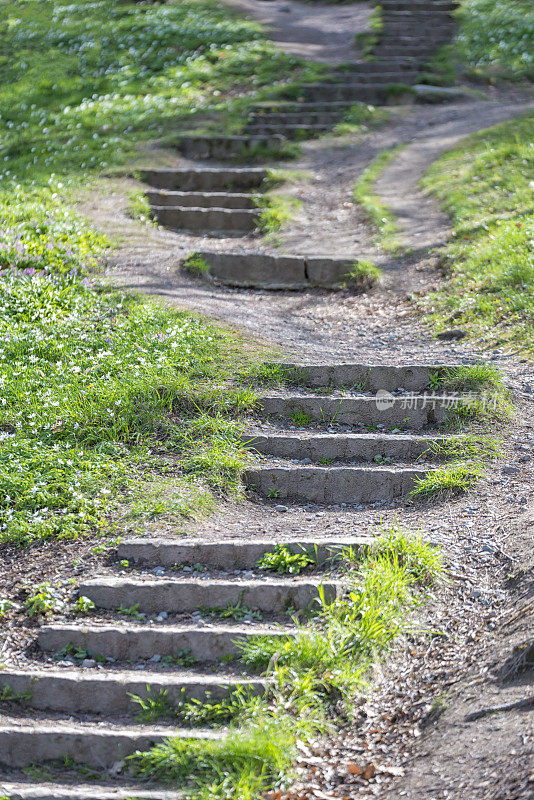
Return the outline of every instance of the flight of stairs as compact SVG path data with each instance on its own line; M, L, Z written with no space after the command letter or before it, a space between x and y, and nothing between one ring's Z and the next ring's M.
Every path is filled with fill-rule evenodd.
M274 574L258 568L258 561L276 546L271 537L209 540L140 537L120 542L115 562L102 576L89 576L77 587L78 596L90 599L96 608L89 617L51 621L40 628L31 660L24 668L7 665L0 672L0 692L8 686L12 696L24 698L21 703L2 703L0 722L0 769L11 776L0 779L0 788L11 797L30 798L61 797L106 799L110 797L167 798L164 790L123 785L128 773L119 763L134 752L147 749L169 737L218 737L225 731L207 728L193 729L167 719L144 725L136 720L137 707L130 695L146 698L166 691L168 700L222 698L238 685L260 693L266 688L265 676L247 673L238 659L239 642L255 635L292 636L295 612L313 610L321 589L327 600L343 592L343 575L336 570L335 554L350 546L355 552L370 542L365 536L329 537L319 533L311 539L279 536L292 552L308 552L316 563L299 576ZM244 435L259 462L244 473L246 486L276 503L351 505L400 502L432 466L429 447L452 436L440 427L454 405L428 389L451 366L332 364L282 364L283 387L263 394L260 412ZM59 771L54 796L23 778L23 769L52 762ZM60 777L67 764L100 771L103 782L90 792L68 775ZM219 612L231 608L235 619ZM125 777L114 782L112 772Z

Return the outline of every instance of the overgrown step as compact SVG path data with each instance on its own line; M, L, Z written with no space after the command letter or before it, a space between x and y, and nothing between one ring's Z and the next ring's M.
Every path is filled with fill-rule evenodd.
M62 761L69 758L77 762L100 768L110 767L117 762L139 750L146 750L170 736L192 738L218 738L214 731L173 729L155 726L119 726L108 722L104 724L42 719L34 721L4 716L0 719L0 764L13 770L50 761Z
M170 613L185 612L199 609L241 604L268 613L284 613L288 608L307 609L319 596L319 582L311 579L286 580L272 579L237 580L189 579L153 579L103 577L81 583L78 593L92 600L98 608L115 610L122 606L127 608L138 605L140 611L151 612L160 612L164 610ZM326 595L332 597L336 595L338 583L323 584Z
M408 494L415 486L417 480L425 477L428 473L428 469L375 467L369 468L361 468L348 466L324 467L316 466L312 467L276 466L259 467L246 470L243 477L246 486L268 497L280 499L293 499L322 504L363 504L395 500Z
M279 133L287 139L304 138L314 138L322 135L330 131L333 126L332 124L318 124L312 125L304 123L298 124L290 124L282 123L270 124L260 119L248 124L246 129L249 133L254 134L260 132L264 134L274 134Z
M409 69L407 68L401 71L397 71L393 72L384 70L368 74L362 73L355 71L337 71L329 73L324 80L346 84L371 85L385 85L401 83L412 83L417 79L418 71L412 65Z
M249 690L260 692L264 690L264 682L255 678L230 678L223 675L204 675L193 673L171 673L82 669L62 670L17 670L6 667L0 674L0 689L7 687L17 693L29 692L31 696L24 705L36 709L74 714L85 713L108 715L115 714L135 715L140 709L132 700L131 694L144 698L165 691L169 700L175 704L184 698L189 699L205 700L208 695L214 701L228 696L229 690L238 684L245 685Z
M381 390L392 392L402 389L411 392L430 390L431 384L438 382L447 374L453 374L461 365L440 363L428 364L389 365L379 364L364 364L358 363L320 364L272 362L267 366L279 368L288 381L314 389L331 387L353 389L375 393Z
M371 462L378 459L389 459L394 462L404 462L415 461L425 454L430 459L433 447L447 441L446 437L419 436L413 435L357 434L272 433L266 435L253 433L243 436L243 441L254 450L262 454L284 459L307 459L319 463L323 458L336 462Z
M185 651L199 662L215 662L238 653L237 641L255 635L284 636L291 635L292 629L260 624L249 625L229 624L221 623L213 627L194 625L150 625L134 623L122 623L92 624L85 622L81 624L56 623L41 627L38 637L38 644L44 652L56 654L69 644L82 648L88 652L121 661L148 660L156 654L164 656L175 656Z
M255 200L256 194L250 193L228 192L191 192L160 190L150 190L145 193L151 205L157 207L185 207L239 209L252 209L256 207Z
M333 100L358 101L380 104L388 102L398 92L392 89L387 85L371 83L367 84L350 82L338 83L332 83L324 82L313 84L303 84L300 88L300 96L312 101Z
M238 236L249 233L255 230L257 226L259 211L250 209L216 208L208 208L153 206L151 210L152 215L157 222L166 227L179 230L185 230L198 233L223 234Z
M144 170L142 174L143 180L148 184L156 188L174 191L219 192L239 192L259 189L268 176L268 170L260 167L233 168L229 167L219 168L177 169L164 169Z
M246 288L283 289L300 289L312 287L332 288L346 283L355 291L365 291L373 285L373 279L366 274L354 272L354 259L347 258L343 259L320 256L311 257L303 256L276 256L254 253L243 253L198 251L197 253L209 267L204 277L215 279L227 285Z
M408 430L417 430L438 425L448 418L451 408L458 404L458 399L437 395L430 399L424 396L408 397L387 395L383 397L351 396L335 397L324 395L289 394L285 396L274 394L261 396L260 401L262 413L267 416L292 418L296 415L303 415L314 421L327 425L338 423L349 425L381 425L387 428L400 428Z
M136 784L116 786L112 784L82 783L78 780L74 783L57 783L54 779L50 779L41 785L24 782L0 781L0 792L11 800L134 800L176 800L181 796L175 791L148 789L142 785Z
M246 136L242 135L226 136L195 135L182 137L176 142L176 146L187 158L196 159L241 159L259 156L266 154L272 156L282 151L287 141L283 136L277 135L262 136L264 135Z
M255 125L261 123L272 125L324 125L335 124L340 118L342 114L348 107L344 104L335 104L334 110L329 110L327 105L319 110L312 110L300 109L297 104L291 107L294 110L288 111L281 110L269 111L264 111L261 109L255 113L249 125Z
M152 539L136 538L120 541L118 554L120 559L125 559L134 564L153 564L171 566L178 564L190 565L201 564L207 568L222 569L253 569L262 556L273 551L275 544L272 540L249 540L243 539L211 541L170 541L166 539ZM344 537L340 538L321 540L316 538L312 539L283 540L284 546L294 553L306 552L312 555L316 566L323 566L342 551L349 547L356 553L370 543L369 537Z

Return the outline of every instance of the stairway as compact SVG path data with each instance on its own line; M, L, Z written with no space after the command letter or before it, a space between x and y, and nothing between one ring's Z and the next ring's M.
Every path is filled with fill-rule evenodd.
M23 701L5 704L0 719L0 768L9 769L15 798L48 797L20 779L20 771L29 765L54 762L60 771L55 797L94 797L61 778L61 761L96 769L109 779L118 762L169 737L218 737L221 729L187 727L166 719L149 724L138 723L132 695L151 698L163 691L174 704L185 698L220 700L239 684L256 693L265 691L264 677L245 673L238 659L238 642L256 635L291 636L294 630L293 616L297 610L313 611L321 588L328 601L343 591L343 575L336 571L336 555L349 546L356 551L370 542L364 537L318 537L311 539L280 537L292 552L309 552L315 564L298 576L280 575L257 568L259 560L276 546L272 539L224 539L217 541L139 538L120 542L115 562L105 575L89 577L78 586L77 594L95 603L91 618L56 620L39 628L32 665L24 669L7 666L0 672L0 687ZM433 466L429 448L452 437L440 428L453 404L428 390L447 367L443 365L283 364L283 388L263 394L260 411L244 437L260 462L246 471L243 479L248 488L276 502L348 504L399 502ZM119 780L116 788L125 794L107 794L104 787L94 798L112 797L167 798L166 792L127 787Z

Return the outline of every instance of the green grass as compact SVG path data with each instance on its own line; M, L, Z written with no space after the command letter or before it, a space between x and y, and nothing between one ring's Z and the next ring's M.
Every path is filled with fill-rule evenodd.
M454 225L454 237L443 253L443 263L447 279L443 287L424 300L429 320L437 331L453 326L461 327L487 347L501 345L529 354L533 353L534 265L531 243L534 230L534 203L532 189L534 177L534 115L529 114L470 136L464 143L439 159L428 172L423 182L424 188L435 195L452 217Z
M445 54L441 56L441 65L446 64L449 75L462 74L488 81L503 79L512 80L534 80L534 7L529 3L518 0L464 0L455 14L459 28L454 43L446 49ZM439 72L440 63L436 64Z
M305 552L300 552L294 553L285 545L277 545L273 551L264 554L261 559L257 562L257 567L262 570L273 571L282 574L299 574L308 566L315 563L316 559L309 553Z
M468 492L476 484L483 474L483 468L475 462L466 464L459 463L433 470L425 477L416 479L416 485L411 494L412 498L427 499L440 497L445 498Z
M377 107L361 102L353 104L348 110L341 121L334 127L333 133L341 135L346 134L351 134L364 133L381 125L388 121L390 117L390 111L385 108Z
M295 198L289 197L273 192L269 192L255 196L255 204L260 210L258 225L259 229L265 237L273 243L277 243L277 235L282 228L291 220L292 220L302 205L301 201Z
M241 661L250 668L267 671L269 682L265 695L259 698L242 696L226 735L216 741L169 739L145 753L138 753L129 760L140 777L171 781L175 788L187 787L191 800L234 797L239 799L256 800L266 792L281 789L290 781L298 741L307 742L328 731L340 730L350 718L355 697L365 689L372 665L386 653L397 636L414 629L409 614L424 602L429 588L440 579L443 570L439 552L420 540L394 528L387 531L357 559L350 553L345 562L348 584L347 594L332 601L322 599L317 614L307 626L299 626L294 637L256 636L240 642ZM208 718L219 713L209 702L206 714ZM157 698L154 702L165 710L165 699Z
M379 152L362 173L355 186L353 192L354 201L361 206L367 217L377 231L376 239L383 249L397 253L402 247L396 238L397 228L395 217L379 199L374 190L376 182L383 170L389 165L404 146L402 144Z
M196 277L205 277L209 272L211 267L199 253L192 253L184 259L182 265L185 270Z
M2 3L0 40L5 57L0 59L0 134L2 141L0 204L0 386L0 541L26 544L45 539L111 532L119 525L134 528L156 518L172 519L204 512L218 493L239 491L239 475L247 457L239 439L241 414L254 403L254 393L245 387L232 389L227 383L246 363L234 339L194 316L168 310L154 303L107 291L91 276L105 255L110 243L72 210L76 193L100 176L133 170L139 162L138 145L166 137L206 116L234 118L263 92L272 92L273 82L295 81L313 73L314 68L273 48L255 23L239 18L215 2L195 0L163 4L76 0L72 3L16 1ZM130 214L144 223L149 217L145 199L137 192L130 199Z

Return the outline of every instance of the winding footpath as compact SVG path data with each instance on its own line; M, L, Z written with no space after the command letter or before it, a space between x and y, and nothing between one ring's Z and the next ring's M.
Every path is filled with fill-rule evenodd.
M170 737L216 737L224 734L206 729L175 729L170 723L142 724L135 721L136 707L130 696L167 691L169 700L222 698L239 683L261 693L265 679L241 672L236 641L260 634L291 635L294 629L288 611L308 610L318 598L320 585L330 598L344 590L341 578L327 568L332 556L348 545L356 549L369 542L358 525L337 529L331 536L318 519L321 505L334 507L337 515L346 509L394 508L434 466L428 452L453 436L439 428L457 399L428 394L436 374L470 360L465 351L446 344L438 357L429 355L433 347L407 349L403 339L379 342L368 328L363 347L356 347L353 329L333 357L328 353L331 331L305 314L311 291L339 288L362 249L320 252L313 246L290 255L264 250L253 236L259 216L254 199L268 184L266 167L234 165L263 148L274 154L293 139L310 140L330 132L355 101L388 105L396 92L423 106L423 120L439 116L434 103L457 103L461 113L462 92L418 85L417 79L434 50L450 38L453 28L450 0L382 0L384 27L371 61L358 61L331 70L326 79L256 106L239 136L186 136L178 144L187 166L146 168L144 178L153 214L167 232L163 250L170 255L176 231L197 238L194 250L210 270L192 286L187 305L202 308L201 296L228 322L238 305L252 318L265 316L264 335L273 342L269 327L280 329L279 343L287 342L288 326L300 324L288 349L303 352L302 323L313 336L309 358L298 357L286 365L288 377L285 388L266 393L244 437L257 456L243 478L256 507L244 521L238 508L221 536L216 514L208 538L142 537L122 540L116 565L82 583L77 591L95 604L95 613L79 622L59 621L41 626L28 666L2 669L0 687L31 695L29 702L0 721L0 760L7 771L0 788L8 797L41 800L135 798L160 800L178 796L168 789L135 785L122 778L124 758ZM416 230L424 197L404 204L387 186L406 182L415 192L414 156L428 130L422 127L416 140L379 180L379 190L402 220L408 240L424 250L441 240L447 225L437 216L434 238ZM310 576L273 577L258 569L258 562L276 543L313 553L317 563ZM90 784L54 773L54 782L38 781L25 768L49 762L87 765L101 774L101 780ZM264 526L261 509L285 511L286 501L312 522L295 531ZM174 276L147 272L149 290L165 296ZM405 291L395 263L377 293ZM246 608L239 620L225 621L208 610L229 606ZM475 127L472 120L451 131L442 149ZM489 110L495 121L513 113L510 107ZM356 278L352 290L366 292L365 280ZM351 301L346 293L324 303ZM346 357L350 352L359 352L362 364ZM412 276L410 263L401 259L398 263ZM292 291L270 295L271 289ZM368 307L369 320L377 307Z

